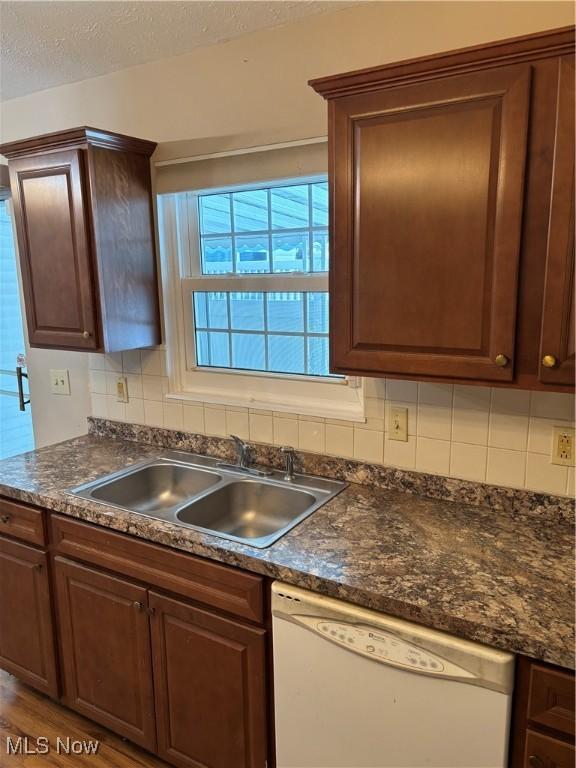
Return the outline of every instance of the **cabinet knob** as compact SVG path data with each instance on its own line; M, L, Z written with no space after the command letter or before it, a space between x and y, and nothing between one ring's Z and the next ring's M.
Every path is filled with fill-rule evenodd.
M90 332L86 330L84 330L82 334L83 338L87 339L90 338Z
M496 356L494 361L496 365L500 367L504 367L508 364L509 360L507 356L501 353Z
M542 359L542 365L547 368L554 368L557 364L557 360L555 356L551 355L545 355Z
M539 757L535 755L530 755L528 758L528 763L530 767L531 768L544 768L544 764L543 760Z
M0 522L4 524L6 524L10 522L10 518L11 519L9 514L2 514L0 517Z

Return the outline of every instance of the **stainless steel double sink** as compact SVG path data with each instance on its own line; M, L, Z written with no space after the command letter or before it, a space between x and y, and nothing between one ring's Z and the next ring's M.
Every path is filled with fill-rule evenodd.
M282 472L273 470L265 477L253 477L228 465L223 468L219 459L174 451L156 459L137 464L69 490L72 495L113 506L260 548L268 547L346 487L345 483L304 475L295 475L293 480L285 480Z

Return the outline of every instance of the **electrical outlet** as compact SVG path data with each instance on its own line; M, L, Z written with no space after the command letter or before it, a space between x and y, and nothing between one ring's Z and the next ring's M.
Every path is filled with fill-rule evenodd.
M391 406L389 410L388 440L408 441L408 409L404 407Z
M117 378L116 386L117 402L121 402L126 403L129 401L128 395L127 380L125 376L121 376Z
M555 426L553 429L553 439L552 446L551 463L566 466L574 466L574 444L575 432L573 427L565 427Z
M68 369L51 369L49 372L50 375L51 389L52 394L61 395L70 395L70 390L69 373Z

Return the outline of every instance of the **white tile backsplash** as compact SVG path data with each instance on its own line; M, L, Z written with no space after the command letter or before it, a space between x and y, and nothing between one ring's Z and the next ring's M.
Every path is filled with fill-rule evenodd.
M487 447L465 443L452 442L451 447L449 474L454 477L481 482L485 481L486 475Z
M504 485L522 488L525 482L526 458L526 453L522 451L509 450L501 448L494 448L490 447L488 450L486 480L488 483L496 485Z
M574 494L574 469L550 464L549 458L553 426L573 426L574 402L572 395L565 394L399 380L365 379L365 421L361 423L303 415L206 404L199 401L167 399L168 383L165 350L143 350L111 355L90 355L90 389L94 416L221 436L232 433L257 442L291 446L304 450L483 482L560 494ZM388 409L392 405L408 408L408 442L388 440ZM127 377L129 403L116 403L116 379L120 374Z
M423 437L417 439L416 452L416 470L429 473L445 475L449 474L450 460L450 442L446 440L431 439Z
M286 446L298 448L299 442L299 436L298 419L280 418L275 413L273 420L273 426L274 444L278 446Z
M527 416L510 413L492 412L490 415L489 428L488 445L492 447L513 449L513 450L525 452L527 448L529 417Z
M376 463L382 463L384 451L384 432L360 429L355 426L353 430L353 455L355 459Z

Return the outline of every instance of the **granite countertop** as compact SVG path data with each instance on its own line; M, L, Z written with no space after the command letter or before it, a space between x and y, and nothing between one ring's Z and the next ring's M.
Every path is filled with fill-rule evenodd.
M346 489L269 548L261 550L65 494L63 490L129 465L167 452L165 447L90 435L0 461L0 494L178 549L242 568L479 642L574 669L574 586L573 527L566 519L488 508L352 483Z

